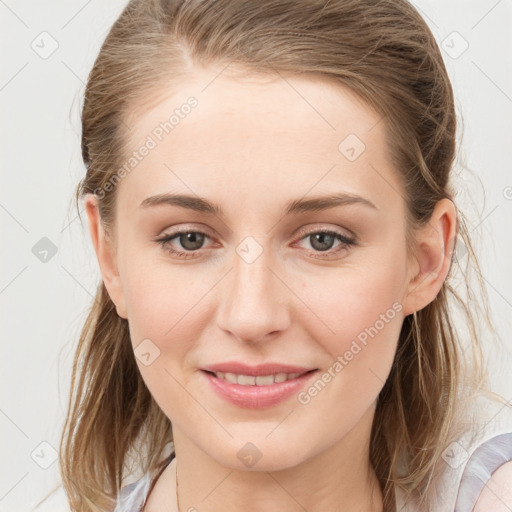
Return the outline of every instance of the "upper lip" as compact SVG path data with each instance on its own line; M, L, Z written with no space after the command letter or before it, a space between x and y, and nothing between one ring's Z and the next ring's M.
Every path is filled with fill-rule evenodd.
M239 362L225 362L207 366L200 369L216 373L219 372L232 373L240 375L254 376L271 375L282 373L297 373L301 374L317 369L315 368L298 366L276 363L274 362L252 366Z

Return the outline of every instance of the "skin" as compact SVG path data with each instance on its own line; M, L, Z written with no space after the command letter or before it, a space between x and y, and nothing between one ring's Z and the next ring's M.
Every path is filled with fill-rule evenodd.
M382 493L369 459L370 434L377 398L391 369L403 318L429 304L437 295L449 270L451 242L455 235L455 207L449 199L438 202L429 223L416 232L417 255L413 256L406 250L404 190L389 161L385 139L385 122L347 89L317 78L241 76L214 67L194 69L178 88L167 89L150 106L136 105L127 115L132 149L139 147L154 128L190 96L196 96L199 105L117 185L116 222L110 237L104 232L93 195L85 198L91 236L105 284L120 316L128 319L134 349L148 338L161 352L148 367L136 359L143 378L159 406L172 422L177 460L180 510L221 511L382 511ZM235 360L255 364L272 361L328 370L337 356L345 353L357 335L372 325L397 302L401 309L307 406L299 403L296 396L268 409L248 410L229 404L211 390L198 368L208 364ZM377 208L354 204L282 217L287 201L341 191L365 197ZM145 209L138 207L146 197L168 192L198 195L222 206L224 218L165 204ZM194 258L183 260L170 254L154 240L182 226L208 234ZM167 511L175 498L168 493L171 472L165 471L157 482L145 510ZM312 234L326 229L357 236L357 244L344 247L336 238L324 253L309 235L298 236L302 227ZM352 163L338 149L339 143L351 132L363 141L367 149ZM263 250L260 256L250 264L237 253L237 246L250 235ZM255 466L247 468L236 455L248 441L255 445L262 456ZM177 237L167 245L186 251Z
M491 510L494 512L509 512L512 508L512 461L501 465L493 474L482 490L475 505L474 512L487 512Z

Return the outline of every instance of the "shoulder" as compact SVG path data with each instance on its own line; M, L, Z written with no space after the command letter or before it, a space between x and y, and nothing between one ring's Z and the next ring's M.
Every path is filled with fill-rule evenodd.
M473 512L487 512L491 510L495 512L509 512L512 508L512 461L509 461L498 468L487 482L479 496Z
M459 489L455 511L475 510L475 512L486 512L490 510L495 512L512 510L512 430L492 437L483 443L474 451L466 464Z

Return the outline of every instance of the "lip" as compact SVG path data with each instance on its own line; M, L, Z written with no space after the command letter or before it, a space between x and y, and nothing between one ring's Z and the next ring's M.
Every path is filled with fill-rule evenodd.
M317 368L295 366L277 363L269 363L252 366L239 362L225 362L204 367L200 369L212 372L224 372L233 373L241 375L256 376L268 375L280 373L304 373L315 369Z
M201 370L201 374L205 377L214 392L227 401L236 406L247 409L262 409L272 407L297 394L317 372L318 370L284 365L263 365L256 367L251 367L241 364L230 363L212 366ZM254 376L278 373L303 373L299 377L283 382L265 386L235 384L207 372L221 371ZM214 370L210 368L219 368ZM227 368L227 370L220 369Z

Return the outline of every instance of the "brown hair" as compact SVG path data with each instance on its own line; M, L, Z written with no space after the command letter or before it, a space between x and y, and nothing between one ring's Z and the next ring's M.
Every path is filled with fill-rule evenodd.
M456 118L452 88L435 38L418 12L405 0L215 0L131 0L117 19L105 40L88 79L82 113L82 156L88 172L77 188L76 199L101 190L123 164L126 154L127 114L134 105L168 87L170 82L179 89L180 79L192 71L194 65L231 63L249 72L322 77L351 89L384 119L394 166L402 180L408 212L408 234L428 221L437 202L443 198L453 199L450 177L456 150ZM429 486L437 476L442 452L455 435L455 425L465 402L456 407L459 387L470 382L475 389L485 389L486 379L481 364L482 354L472 308L478 306L465 271L479 268L461 211L457 213L457 231L469 254L462 270L454 252L450 274L434 301L404 321L392 370L378 398L371 439L370 458L383 490L385 511L395 509L394 486L398 486L429 510ZM131 469L126 461L132 456L139 473L158 470L163 449L172 438L171 423L154 401L139 373L130 341L127 321L120 318L102 282L80 337L74 361L69 408L61 442L60 461L63 483L74 512L110 510ZM450 314L450 296L466 314L470 344L464 358L472 363L463 368L463 349ZM106 231L114 222L115 189L99 197L99 209ZM462 272L466 296L460 297L450 282L455 268ZM480 277L486 319L488 314L485 289Z

